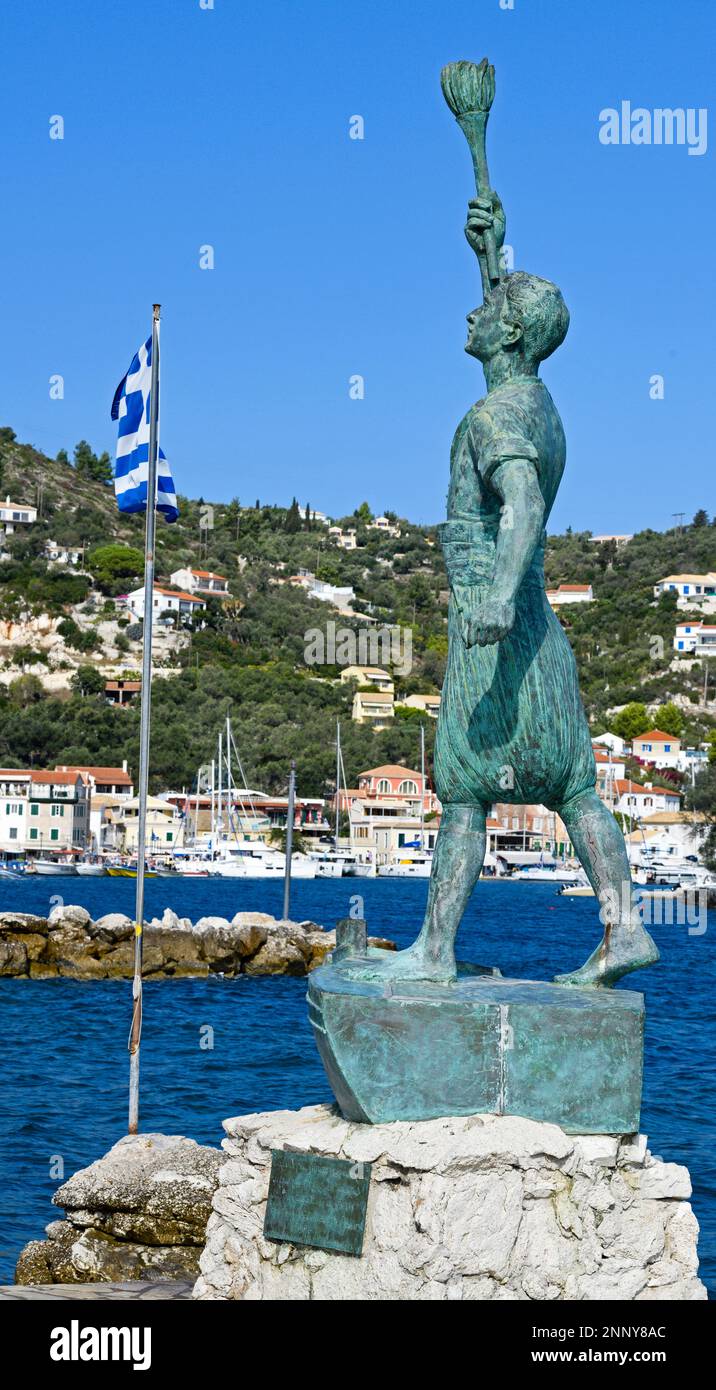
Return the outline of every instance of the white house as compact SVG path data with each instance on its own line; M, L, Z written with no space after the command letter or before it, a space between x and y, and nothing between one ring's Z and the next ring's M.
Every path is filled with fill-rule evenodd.
M53 540L48 540L44 547L44 554L49 563L75 566L79 564L83 557L83 546L62 546Z
M629 543L633 538L633 534L600 534L590 536L591 543L596 544L604 544L612 542L619 548Z
M304 588L309 597L313 597L331 604L339 610L346 610L355 598L355 592L351 586L339 587L320 580L311 572L301 569L298 574L291 576L288 582L293 585Z
M438 718L441 700L441 694L413 694L398 702L398 707L405 707L418 710L423 712L430 717L434 719Z
M656 857L664 857L673 856L677 858L699 854L709 827L704 817L699 813L676 811L671 811L657 811L642 818L639 824L639 830L634 832L630 838L637 848L644 849Z
M357 537L355 528L349 528L344 531L341 526L329 526L328 533L329 540L330 540L341 548L347 551L353 551L358 548L357 541Z
M309 507L308 509L304 506L298 505L298 512L301 519L306 520L307 514L307 510L310 514L310 521L325 525L328 524L329 519L326 514L319 510L315 510Z
M31 779L31 773L25 771L0 769L0 854L10 857L24 851L28 820L28 798Z
M175 615L180 619L192 616L205 608L205 601L199 597L181 590L177 591L155 584L153 592L153 610L152 617L153 623L158 622L167 612ZM123 605L138 619L144 619L145 602L144 585L125 596Z
M228 577L213 572L194 569L186 567L179 569L172 573L170 577L171 583L179 589L184 590L193 595L208 596L221 598L229 596L228 583Z
M594 597L591 584L582 585L578 584L560 584L557 589L545 591L549 603L554 608L569 604L592 602Z
M700 608L707 612L716 611L716 574L710 572L702 574L677 574L668 576L658 582L654 587L654 595L658 598L662 593L673 592L677 593L677 607L681 609Z
M392 538L399 538L401 534L400 527L390 522L388 518L384 516L375 517L373 521L367 524L367 529L377 531Z
M355 679L359 684L372 686L385 693L393 694L394 690L393 678L387 670L379 667L351 665L341 669L340 681L344 684Z
M676 736L654 729L648 732L638 736L632 740L632 754L641 761L657 767L669 767L678 768L681 752L681 741Z
M5 502L0 504L0 530L6 535L13 534L18 525L29 525L35 523L37 519L37 508L23 503L13 503L8 495Z
M677 625L673 642L674 650L696 656L716 656L716 626L693 622Z
M626 741L618 735L608 732L592 738L592 744L602 746L607 749L611 749L613 754L623 755L626 747Z
M658 812L680 812L682 794L676 789L649 783L642 785L626 779L618 779L615 783L615 803L613 809L633 820L641 820Z

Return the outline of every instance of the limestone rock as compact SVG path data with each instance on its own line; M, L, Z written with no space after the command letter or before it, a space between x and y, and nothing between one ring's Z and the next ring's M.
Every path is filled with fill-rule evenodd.
M697 1277L697 1224L686 1198L685 1169L651 1158L642 1139L566 1134L557 1126L511 1116L481 1115L369 1126L345 1121L334 1106L310 1106L297 1111L279 1111L240 1116L224 1122L226 1162L221 1169L194 1296L206 1300L506 1301L704 1299L707 1293ZM373 1165L362 1258L264 1240L263 1232L272 1148L319 1154Z
M31 1241L21 1253L16 1270L17 1283L59 1283L194 1278L223 1158L221 1151L202 1146L185 1137L153 1134L123 1137L104 1157L76 1173L56 1191L53 1201L65 1209L66 1219L48 1224L46 1241Z

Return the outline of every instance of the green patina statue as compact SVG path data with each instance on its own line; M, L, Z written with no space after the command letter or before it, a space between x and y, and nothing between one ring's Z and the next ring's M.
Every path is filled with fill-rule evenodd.
M634 901L625 846L618 824L595 792L595 764L571 647L546 598L543 568L545 528L565 466L565 433L550 394L538 375L540 365L566 336L570 316L556 285L523 272L506 274L499 261L506 226L502 205L490 186L485 153L485 130L495 84L491 67L454 63L443 71L443 91L469 142L478 192L469 205L466 234L480 265L484 304L468 316L467 351L484 365L488 394L468 410L453 439L447 521L440 530L450 587L448 660L437 734L434 782L443 807L422 930L412 947L396 954L367 946L365 921L338 922L336 952L310 979L307 1005L316 1043L340 1109L349 1120L372 1123L483 1113L520 1115L557 1124L574 1133L633 1133L639 1126L643 1057L644 998L634 991L606 989L626 973L659 959ZM597 895L605 935L585 966L550 983L505 977L496 968L455 961L455 937L485 856L487 812L494 801L538 802L560 813Z
M457 429L452 446L447 521L440 529L450 587L448 660L436 740L435 785L443 807L423 927L414 945L380 966L381 978L448 980L456 978L454 938L485 859L487 813L492 802L541 803L560 814L599 901L604 938L583 967L557 979L563 985L604 986L658 959L658 949L644 928L634 896L622 830L595 791L595 764L570 644L546 597L543 566L545 529L565 466L565 438L561 420L538 368L565 339L570 317L560 290L550 282L522 271L506 274L498 259L506 228L502 204L490 187L485 154L485 128L494 90L494 70L483 63L455 63L442 70L443 92L470 143L479 195L469 203L466 237L480 264L484 304L469 315L466 351L483 364L488 394L471 407Z

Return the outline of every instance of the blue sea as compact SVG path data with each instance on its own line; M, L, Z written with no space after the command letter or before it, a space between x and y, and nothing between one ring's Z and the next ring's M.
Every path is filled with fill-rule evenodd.
M29 981L0 979L0 1004L5 1054L0 1131L0 1283L11 1282L17 1253L28 1239L42 1237L45 1224L61 1214L49 1201L61 1180L104 1153L126 1130L128 1059L126 1050L131 1008L130 982ZM186 1135L218 1147L223 1117L331 1100L307 1021L303 978L168 979L146 983L141 1070L141 1129ZM642 1126L654 1154L689 1166L694 1184L693 1204L701 1226L702 1277L716 1290L716 1148L712 1131L716 1085L713 1054L716 1017L714 978L715 912L709 912L707 930L671 925L651 929L663 953L660 965L631 978L647 997L647 1028ZM459 939L459 957L498 965L504 973L543 980L582 963L601 935L594 900L560 898L552 885L482 882L474 894ZM423 916L427 881L346 879L297 882L292 887L291 916L330 926L350 911L352 895L361 895L370 933L391 937L402 947L412 940ZM146 916L160 915L166 906L194 920L209 913L228 917L244 909L282 915L282 888L276 883L156 879L146 884ZM113 910L132 915L135 886L130 879L39 878L0 882L0 909L47 913L56 901L82 904L96 917Z

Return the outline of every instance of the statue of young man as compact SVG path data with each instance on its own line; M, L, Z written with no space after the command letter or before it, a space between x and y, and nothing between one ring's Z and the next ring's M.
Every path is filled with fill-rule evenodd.
M655 962L660 954L643 925L633 895L627 854L620 827L595 792L596 772L589 731L579 692L576 664L566 636L546 597L543 567L545 528L565 466L565 437L558 411L538 373L540 363L560 347L570 318L559 288L548 281L516 271L488 289L483 306L469 314L466 351L483 363L488 394L472 406L458 427L452 446L447 521L440 529L450 587L448 657L435 750L435 784L443 809L430 882L426 916L416 943L380 967L380 976L448 981L456 977L454 938L485 859L487 813L492 802L541 803L561 816L600 904L604 938L582 968L556 979L567 986L609 986L628 972ZM504 214L495 194L471 201L465 235L479 260L485 256L485 230L491 227L498 249L504 240Z

